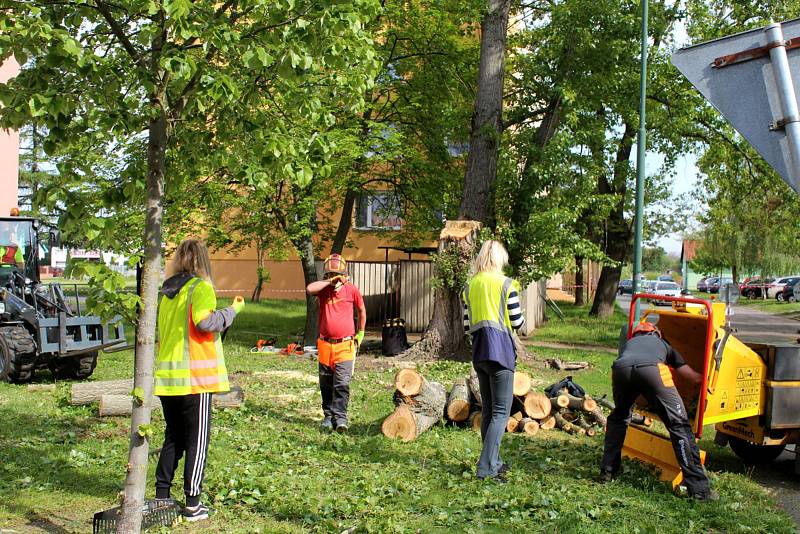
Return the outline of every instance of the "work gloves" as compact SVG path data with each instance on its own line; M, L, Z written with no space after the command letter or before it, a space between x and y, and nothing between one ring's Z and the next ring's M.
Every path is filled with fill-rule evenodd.
M364 330L361 330L356 333L355 338L355 339L359 346L361 345L365 334Z
M245 302L242 296L236 296L231 306L236 314L238 315L242 310L245 306Z

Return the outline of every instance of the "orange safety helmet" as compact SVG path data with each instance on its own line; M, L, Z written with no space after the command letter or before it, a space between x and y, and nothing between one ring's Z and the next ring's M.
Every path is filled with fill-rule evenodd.
M18 216L20 215L20 211L18 207L12 207L10 210L10 216Z
M637 335L645 335L654 334L661 338L662 336L661 332L658 327L653 324L649 322L642 322L633 329L632 336L633 337Z
M347 272L347 263L341 255L337 254L331 254L324 262L324 274L332 273L345 275Z

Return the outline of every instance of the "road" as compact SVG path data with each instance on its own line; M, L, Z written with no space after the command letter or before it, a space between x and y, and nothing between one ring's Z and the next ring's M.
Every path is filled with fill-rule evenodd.
M733 335L745 342L797 343L800 336L800 322L786 317L770 314L744 306L734 305L730 324L738 331ZM800 482L794 473L795 447L791 445L771 464L755 466L751 474L752 479L762 485L776 500L781 508L792 517L796 526L800 527ZM629 294L617 297L617 303L625 313L629 312L631 299ZM670 309L664 306L656 309Z

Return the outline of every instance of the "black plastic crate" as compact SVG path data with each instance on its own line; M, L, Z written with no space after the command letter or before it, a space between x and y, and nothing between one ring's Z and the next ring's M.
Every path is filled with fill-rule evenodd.
M165 526L171 526L180 519L182 506L178 502L172 499L159 499L157 500L147 500L144 505L142 523L142 529ZM115 534L118 520L121 513L121 507L115 507L107 510L95 513L93 520L93 534Z

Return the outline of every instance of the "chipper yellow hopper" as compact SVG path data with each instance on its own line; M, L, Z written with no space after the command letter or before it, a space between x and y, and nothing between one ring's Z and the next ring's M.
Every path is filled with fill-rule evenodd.
M632 298L628 332L629 338L633 328L634 307L638 298L672 302L672 308L666 310L648 309L642 313L641 321L657 319L657 323L665 338L703 378L699 391L675 376L675 384L683 400L696 437L701 438L704 425L716 425L718 444L729 443L736 454L747 461L775 459L787 443L797 443L800 431L800 346L747 345L735 337L726 323L726 304L691 298L637 294ZM669 482L675 487L681 483L682 475L668 437L654 430L631 426L628 431L622 454L652 464L660 470L661 479ZM656 416L643 408L643 412L657 420ZM701 450L701 459L705 462L705 452Z

